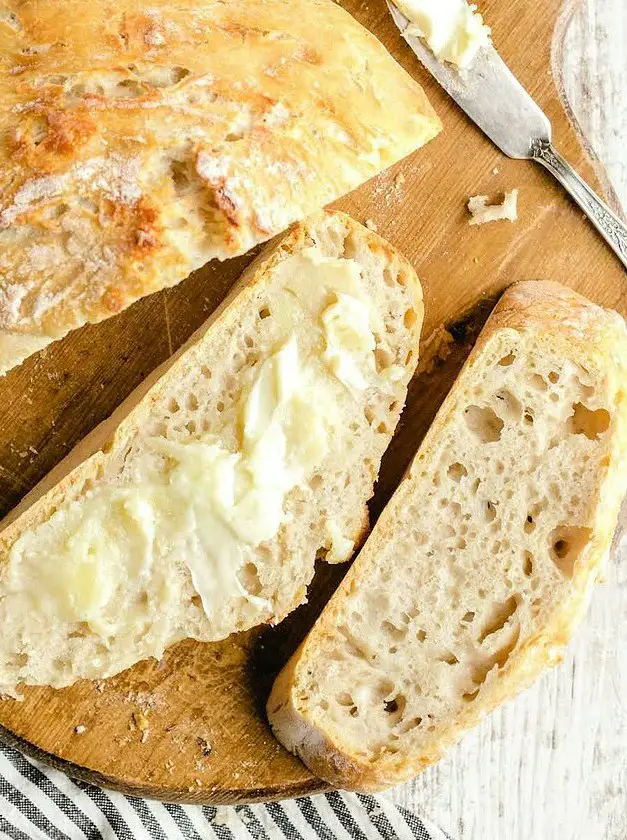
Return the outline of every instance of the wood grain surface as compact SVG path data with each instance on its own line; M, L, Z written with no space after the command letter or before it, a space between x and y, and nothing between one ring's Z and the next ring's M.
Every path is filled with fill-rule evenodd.
M372 511L375 517L393 489L439 405L499 292L517 279L549 278L566 283L600 303L627 313L626 275L578 211L544 172L532 164L506 160L464 117L423 71L390 22L383 0L345 0L344 6L376 33L407 69L424 84L445 125L445 132L428 147L337 204L360 220L374 219L380 231L410 257L423 281L427 309L423 345L423 376L414 381L402 426L386 458ZM274 674L309 626L343 570L320 569L310 603L275 630L263 629L213 645L184 643L171 650L161 663L143 663L104 684L82 683L67 690L28 689L24 703L0 702L0 720L6 736L29 752L47 756L75 775L134 793L188 802L238 802L289 796L321 789L321 784L273 741L263 718L263 702ZM78 331L9 374L0 384L0 503L5 512L104 417L213 310L251 256L221 265L211 264L176 288L143 301L110 322ZM503 56L552 119L560 150L591 180L593 172L561 106L551 72L551 40L561 0L487 0L482 5ZM476 192L494 195L515 186L520 189L521 221L471 229L467 223L465 201ZM445 360L439 357L442 324L455 339ZM504 739L529 738L529 730L511 729L504 717Z

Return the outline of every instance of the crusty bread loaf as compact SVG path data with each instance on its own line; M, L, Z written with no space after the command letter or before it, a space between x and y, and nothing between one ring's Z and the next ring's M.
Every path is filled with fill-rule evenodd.
M401 484L344 581L298 651L278 677L268 703L268 715L276 736L318 775L337 786L372 791L406 780L437 760L468 729L499 704L529 684L544 668L559 661L561 652L584 611L591 587L609 550L627 480L627 334L623 318L556 284L525 282L504 293Z
M347 192L430 140L441 127L421 88L398 65L377 40L332 0L152 0L147 5L124 0L6 0L0 10L0 60L2 64L0 131L0 374L76 327L111 316L146 294L171 286L213 258L225 259L242 253Z
M183 348L34 490L2 524L0 544L0 692L21 683L64 686L80 678L105 678L148 656L160 657L165 647L185 637L212 641L263 622L277 622L305 599L317 555L334 562L346 560L367 529L367 507L382 457L396 426L417 361L423 309L421 287L411 266L378 236L342 214L323 212L296 226L246 272L232 296ZM337 313L336 298L366 314L364 364L348 369L364 383L345 384L326 328L329 314ZM212 513L228 504L228 467L240 458L255 419L265 417L273 434L246 464L247 471L265 471L265 491L259 496L245 496L241 470L231 482L239 513L234 522ZM240 535L258 515L249 504L270 506L281 477L281 457L292 471L302 462L309 470L289 480L274 530L255 539ZM283 427L286 456L276 446L274 416L282 405L278 399L291 400ZM277 359L289 346L298 355L298 371L280 379ZM207 452L220 455L218 480L207 485ZM232 534L237 535L237 558L216 556L223 536L232 549ZM271 391L258 391L257 385L269 381ZM183 510L176 493L185 488ZM278 408L267 404L276 392ZM348 323L348 339L357 340Z

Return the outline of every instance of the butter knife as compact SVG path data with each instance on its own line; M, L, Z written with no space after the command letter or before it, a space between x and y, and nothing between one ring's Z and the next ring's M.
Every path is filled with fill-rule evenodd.
M545 167L568 192L585 213L616 254L623 265L627 269L627 227L557 151L552 144L552 128L548 118L511 72L492 45L481 49L470 68L461 73L451 66L439 61L419 37L403 33L410 22L390 0L386 0L393 19L408 44L426 68L453 99L502 152L510 158L533 160Z

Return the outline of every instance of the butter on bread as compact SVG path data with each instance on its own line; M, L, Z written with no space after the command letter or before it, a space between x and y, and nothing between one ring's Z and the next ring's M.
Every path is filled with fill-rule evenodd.
M423 311L421 286L411 266L382 239L341 213L322 212L295 226L247 270L229 298L185 346L65 459L3 522L0 539L0 694L21 683L65 686L81 678L105 678L151 656L159 658L166 647L182 639L215 640L264 622L277 622L305 599L317 556L344 562L363 538L368 524L367 507L382 457L397 424L416 364Z
M177 283L211 259L233 258L286 229L290 224L336 199L432 139L442 127L421 89L370 34L332 0L229 0L155 0L144 6L128 0L7 0L0 16L0 60L3 67L0 158L0 374L76 327L112 316L143 296Z
M435 762L486 714L530 684L546 668L556 663L581 617L610 546L627 483L627 332L623 318L554 283L530 282L515 285L502 296L404 478L344 581L303 643L276 680L267 708L275 736L316 774L338 787L376 791L410 778Z

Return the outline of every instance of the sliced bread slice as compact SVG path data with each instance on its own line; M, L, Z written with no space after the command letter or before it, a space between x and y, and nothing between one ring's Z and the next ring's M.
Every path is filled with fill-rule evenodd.
M6 691L20 683L64 686L80 678L101 678L114 674L184 638L215 640L264 622L277 622L305 599L317 555L334 562L347 560L367 529L367 507L382 457L396 426L417 361L423 306L420 284L411 266L378 236L341 213L322 213L295 227L246 272L234 294L177 355L161 369L39 485L5 521L0 536L0 685Z
M627 333L622 316L603 310L556 283L530 282L516 285L504 294L400 485L351 570L298 651L278 677L268 703L268 715L277 738L319 776L339 787L374 791L408 779L434 762L484 715L528 685L544 668L559 661L562 649L585 610L588 596L611 542L627 480Z

